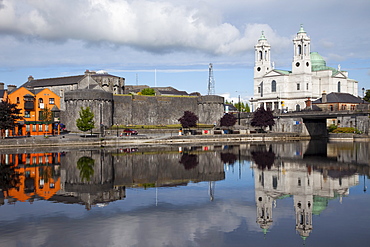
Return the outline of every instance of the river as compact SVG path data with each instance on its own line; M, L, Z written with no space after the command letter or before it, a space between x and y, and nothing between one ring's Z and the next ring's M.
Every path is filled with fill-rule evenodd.
M0 150L1 197L0 202L0 246L120 246L180 246L270 246L368 246L370 242L369 228L370 224L369 168L370 152L370 143L327 143L323 141L299 141L295 142L247 143L235 145L210 145L107 148L81 147L77 149L69 148Z

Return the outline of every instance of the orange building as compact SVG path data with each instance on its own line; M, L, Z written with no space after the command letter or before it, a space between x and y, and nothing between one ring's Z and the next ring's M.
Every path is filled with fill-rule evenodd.
M15 128L9 131L8 136L25 136L48 135L57 134L57 130L53 129L53 123L59 122L60 106L60 97L49 89L48 88L37 90L29 90L24 87L20 87L12 91L8 96L9 103L17 104L17 108L21 110L22 120L18 120Z
M14 167L14 171L18 174L18 182L14 187L7 190L4 194L5 198L12 202L19 201L25 202L26 201L31 202L36 199L41 199L46 200L52 197L56 192L60 190L60 163L61 153L24 153L22 154L0 154L0 162L9 166Z

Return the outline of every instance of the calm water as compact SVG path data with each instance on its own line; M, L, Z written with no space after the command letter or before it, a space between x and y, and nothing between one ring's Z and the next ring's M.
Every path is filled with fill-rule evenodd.
M370 246L370 196L366 186L370 184L369 173L370 147L368 143L355 143L291 142L285 143L204 146L104 149L87 148L83 149L25 150L0 151L1 168L0 246L181 246L348 246Z

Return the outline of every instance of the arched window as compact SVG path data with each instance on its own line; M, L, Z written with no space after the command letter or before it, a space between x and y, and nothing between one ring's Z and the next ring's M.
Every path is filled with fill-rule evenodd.
M271 83L271 92L276 92L276 82L274 79Z
M297 51L298 55L301 55L302 53L302 46L300 45L297 46Z
M339 80L338 82L338 86L337 84L338 90L338 92L341 92L341 84Z
M300 105L298 103L296 106L296 111L300 111Z
M267 51L265 51L265 57L264 58L266 62L267 60Z
M259 60L262 61L263 59L263 55L262 51L259 51Z

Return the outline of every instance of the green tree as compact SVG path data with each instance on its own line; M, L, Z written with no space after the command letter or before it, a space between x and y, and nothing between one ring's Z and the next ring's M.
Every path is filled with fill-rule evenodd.
M185 111L183 116L180 118L178 120L182 126L183 128L187 128L196 127L198 119L198 115L197 117L193 112L189 111Z
M12 104L10 103L6 100L7 101L1 101L0 104L0 126L1 136L4 137L4 133L6 129L10 129L14 128L16 124L16 120L21 120L22 118L20 115L21 111L22 110L18 109L16 104Z
M94 119L94 115L92 111L91 111L89 107L86 107L85 110L82 106L81 108L81 110L79 113L80 119L79 117L76 121L76 125L78 128L80 130L84 132L91 130L91 132L94 127L95 123L93 119Z
M49 108L47 107L43 109L40 112L40 116L39 120L42 121L49 123L51 123L53 119L53 114Z
M151 88L145 88L141 90L141 95L145 95L154 96L155 94L155 90Z
M367 90L366 91L366 92L363 98L363 100L368 101L366 102L370 102L370 89L369 89Z
M272 111L268 108L267 111L262 107L260 107L254 112L253 117L251 121L251 125L255 127L260 127L262 132L262 128L265 127L269 126L273 126L275 123Z

